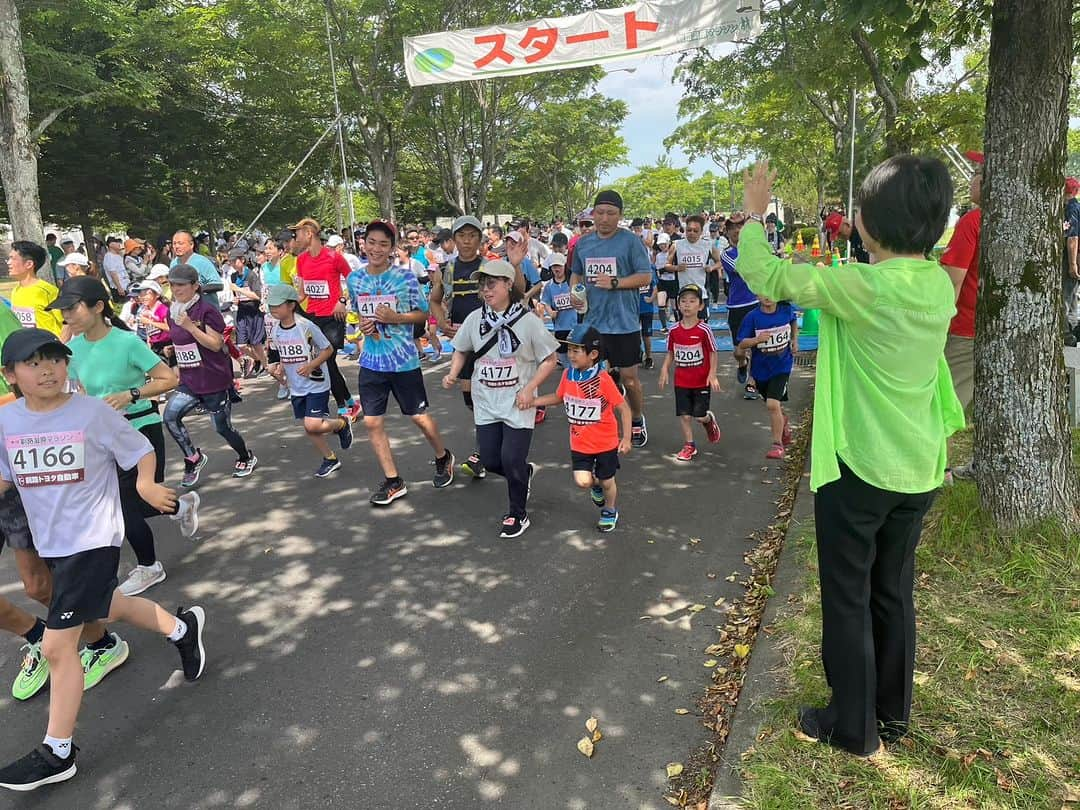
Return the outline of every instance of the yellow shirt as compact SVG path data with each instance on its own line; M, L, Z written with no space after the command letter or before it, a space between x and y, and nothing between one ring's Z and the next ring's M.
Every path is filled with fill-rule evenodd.
M296 275L297 257L290 253L286 253L282 258L279 264L281 273L281 283L292 286Z
M41 279L37 279L29 285L20 284L14 288L11 296L12 310L22 326L28 328L37 327L59 335L63 326L62 314L57 310L45 310L46 306L57 298L59 291L57 287Z

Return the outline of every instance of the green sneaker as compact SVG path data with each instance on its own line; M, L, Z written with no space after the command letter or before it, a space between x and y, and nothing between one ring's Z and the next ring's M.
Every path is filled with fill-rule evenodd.
M25 643L21 649L26 651L22 662L19 674L13 684L12 689L12 696L19 701L28 700L39 692L49 679L49 663L42 655L41 648L41 641L35 644Z
M127 660L129 653L129 645L116 634L109 632L114 641L113 645L105 649L97 650L84 646L80 652L80 656L84 673L84 691L88 691L102 681L106 675L120 666Z
M597 507L603 507L605 504L605 498L602 486L592 486L590 489L590 495L593 502Z

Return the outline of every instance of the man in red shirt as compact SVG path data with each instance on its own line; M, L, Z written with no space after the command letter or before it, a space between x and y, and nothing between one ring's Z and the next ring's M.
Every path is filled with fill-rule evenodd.
M332 357L326 363L331 385L331 392L339 408L338 415L355 420L360 412L360 406L352 396L336 362L336 352L343 348L345 335L346 299L342 290L342 279L352 271L343 255L323 245L319 223L311 218L305 218L289 228L295 232L295 247L297 253L295 284L305 302L306 317L319 327L336 351Z
M831 211L824 221L824 227L826 234L826 248L831 250L834 243L838 238L840 229L844 218L843 211L833 207Z
M965 157L974 164L974 172L970 180L969 191L974 208L960 218L940 262L953 281L957 296L957 313L951 322L945 349L945 355L951 372L956 393L966 411L970 410L974 386L974 357L975 313L978 285L978 269L981 223L981 186L983 177L984 159L983 152L965 152Z

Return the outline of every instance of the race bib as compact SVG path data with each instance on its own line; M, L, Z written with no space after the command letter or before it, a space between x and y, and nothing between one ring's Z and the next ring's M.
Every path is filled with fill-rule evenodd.
M487 387L492 388L507 388L517 386L519 376L515 357L491 359L486 357L480 359L476 365L476 371L479 381Z
M674 359L677 367L694 367L702 365L704 361L704 351L701 344L682 345L678 344L673 346Z
M27 328L34 328L36 325L36 314L34 308L17 307L13 307L12 310L22 327Z
M701 253L691 252L680 257L680 263L684 265L688 270L694 270L701 269L704 265L704 257Z
M325 280L304 280L302 284L303 292L305 296L315 299L328 299L330 296L330 289L329 282Z
M282 363L289 364L301 364L306 363L309 359L309 354L307 345L303 342L299 341L280 342L277 347Z
M602 413L602 400L598 398L582 398L567 396L564 400L564 407L568 421L572 424L580 425L595 424L600 422Z
M756 350L765 353L779 353L784 351L790 344L791 333L790 324L786 324L781 326L767 329L761 329L755 330L755 335L759 337L765 336L769 339L755 347Z
M69 484L83 481L85 477L85 462L84 435L82 431L16 435L6 438L6 448L17 486L25 487Z
M647 284L639 287L639 293L642 295L649 295L651 291L651 284Z
M659 275L660 280L667 281L675 281L675 274L671 272L660 272Z
M193 344L177 345L174 347L177 364L181 368L191 368L198 367L201 363L201 355L198 344L192 343Z
M613 276L617 275L617 267L616 258L612 257L598 257L584 259L586 281L591 284L595 284L598 276L603 275Z
M395 312L397 308L397 295L365 295L357 297L357 312L360 317L367 318L373 318L378 307L384 304L388 305Z
M570 293L561 293L554 295L552 298L554 310L565 310L572 309L572 301Z

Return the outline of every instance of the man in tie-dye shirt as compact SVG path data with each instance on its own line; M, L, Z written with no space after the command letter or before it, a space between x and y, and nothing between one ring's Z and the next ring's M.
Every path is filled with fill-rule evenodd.
M348 296L360 319L360 328L364 336L360 359L359 394L365 425L385 479L369 500L373 505L386 506L407 493L406 485L398 473L384 425L384 417L390 394L396 400L403 414L409 416L420 429L435 452L434 487L447 487L453 480L454 456L445 447L434 418L428 413L428 401L417 350L413 340L413 327L426 321L427 315L421 308L421 292L415 274L392 265L391 256L398 237L395 225L383 220L375 220L368 225L365 238L366 267L352 272L347 279Z

